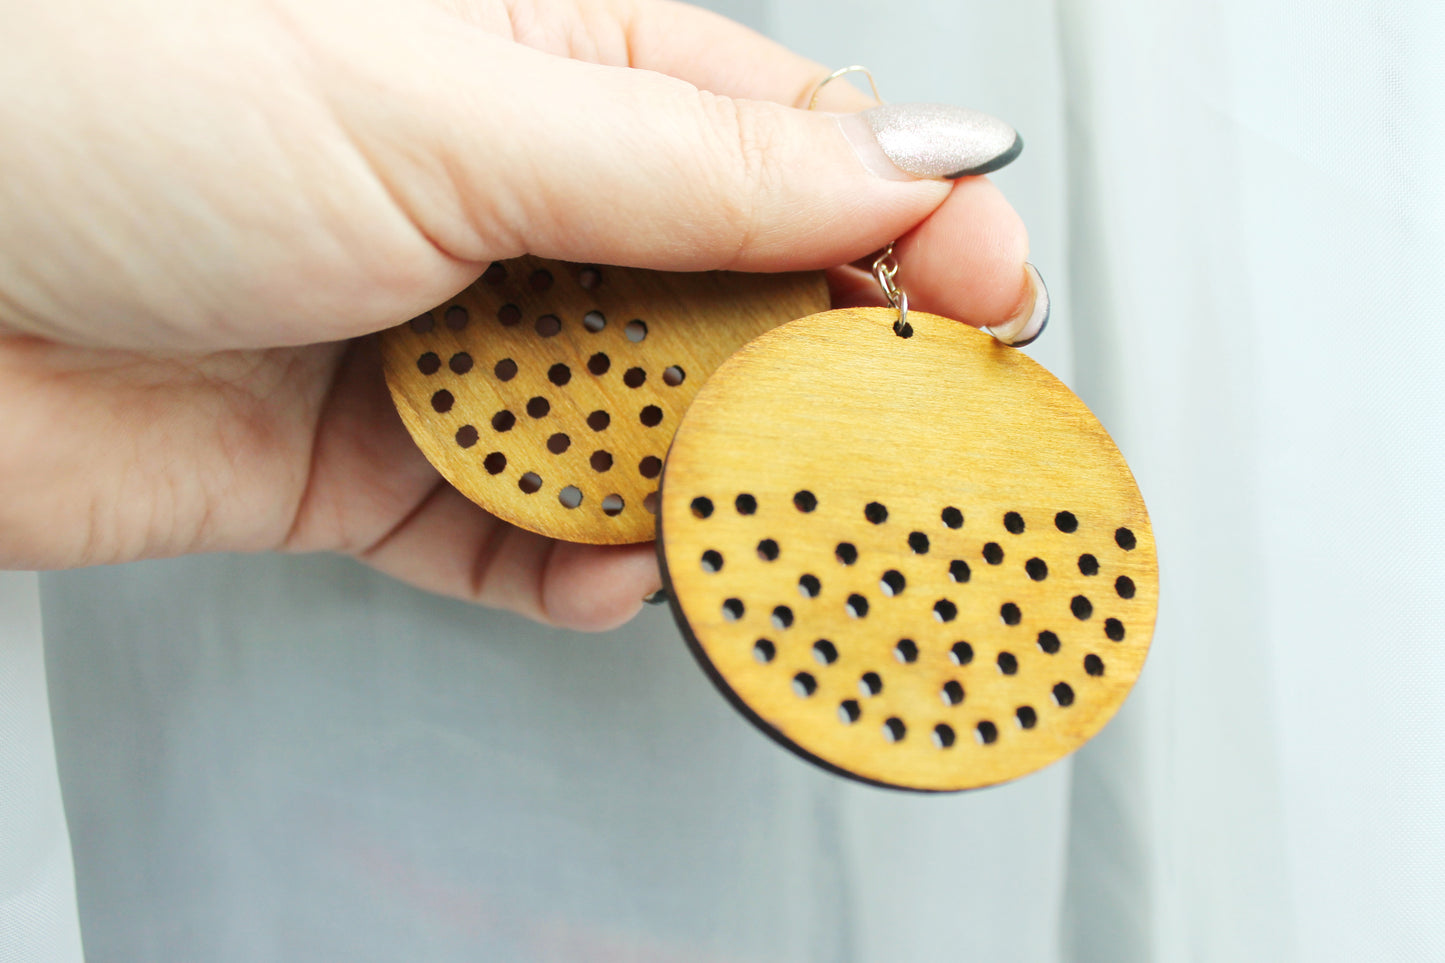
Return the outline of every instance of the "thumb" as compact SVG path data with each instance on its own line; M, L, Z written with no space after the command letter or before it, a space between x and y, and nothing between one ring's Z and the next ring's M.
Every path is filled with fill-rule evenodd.
M682 271L721 269L772 271L826 267L850 261L895 239L927 217L950 194L947 180L908 175L899 164L927 173L977 173L1017 154L1017 139L1009 127L975 112L936 108L926 117L913 108L882 108L867 115L835 115L713 94L661 73L572 61L488 36L451 36L443 51L433 47L431 61L445 78L446 101L439 102L437 89L399 89L389 111L372 101L372 124L359 124L361 131L389 132L366 149L375 164L425 167L421 176L386 175L407 213L432 242L459 261L477 264L522 254ZM412 133L399 154L394 125L399 118ZM929 151L943 155L926 171L918 163Z

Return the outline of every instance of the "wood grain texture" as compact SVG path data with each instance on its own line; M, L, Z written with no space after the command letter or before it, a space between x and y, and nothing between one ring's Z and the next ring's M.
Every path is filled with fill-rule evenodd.
M1065 756L1097 732L1117 710L1141 670L1153 630L1157 603L1157 560L1146 509L1130 471L1105 430L1076 396L1032 359L956 322L912 311L913 338L894 336L890 308L829 311L790 323L752 341L717 370L683 419L668 457L662 491L660 553L674 609L702 664L734 704L781 743L830 768L873 783L923 790L959 790L1013 779Z
M421 450L451 484L480 506L519 527L567 541L606 544L643 543L654 538L658 475L674 429L696 393L717 365L750 339L782 323L827 308L828 293L822 273L762 275L719 272L682 274L568 264L528 256L492 265L481 279L449 302L382 335L386 378L399 413Z

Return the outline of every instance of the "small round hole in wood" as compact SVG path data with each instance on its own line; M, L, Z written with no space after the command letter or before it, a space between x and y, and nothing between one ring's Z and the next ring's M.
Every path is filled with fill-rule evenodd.
M940 692L940 697L945 706L955 706L961 704L965 698L965 691L962 685L956 680L948 680L943 686Z

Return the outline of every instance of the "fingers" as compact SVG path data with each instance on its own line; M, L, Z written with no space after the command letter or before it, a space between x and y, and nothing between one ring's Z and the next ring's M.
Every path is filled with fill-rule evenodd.
M686 271L724 268L775 271L827 266L851 259L914 226L949 194L942 181L889 179L869 171L832 116L706 93L687 83L649 71L603 67L555 57L479 35L433 57L446 79L439 86L405 84L394 101L352 105L363 115L347 124L395 198L426 237L454 258L476 264L525 252L549 257Z
M734 21L709 11L683 3L651 2L632 5L633 14L624 20L630 66L661 72L686 81L698 88L731 97L767 101L804 109L818 82L829 74L831 69L806 58ZM877 101L846 82L833 82L819 92L816 109L835 112L860 111L875 105Z
M641 607L642 600L661 586L655 549L652 543L624 546L599 546L559 543L553 552L545 576L542 597L547 619L557 625L588 630L605 630L621 625L633 617Z
M576 3L531 5L522 16L514 9L510 14L491 0L435 0L442 8L470 24L545 53L601 65L638 68L666 74L716 94L804 108L815 85L830 69L799 55L735 21L696 6L664 0L581 0ZM855 111L873 106L876 101L845 83L831 84L818 96L818 110Z
M419 588L491 607L505 609L545 623L576 630L599 631L617 627L632 618L661 583L652 545L596 546L558 542L499 521L446 485L440 485L384 542L360 557L370 565Z
M992 182L979 176L957 180L947 200L926 220L903 236L894 247L899 266L898 283L907 292L911 307L981 326L1001 324L1032 305L1032 293L1023 267L1028 255L1028 236L1021 220Z

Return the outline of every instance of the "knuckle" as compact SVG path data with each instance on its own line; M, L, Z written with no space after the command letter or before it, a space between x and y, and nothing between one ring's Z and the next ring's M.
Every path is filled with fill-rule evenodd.
M738 256L753 244L762 232L766 199L776 191L780 176L776 162L777 129L765 113L747 107L732 99L703 93L705 100L705 115L710 120L719 156L725 161L715 167L714 202L720 229L729 232Z

